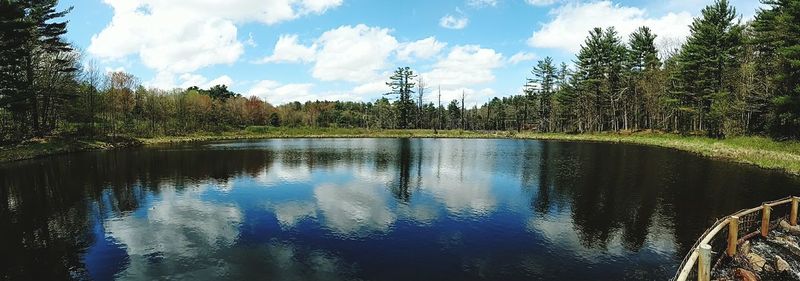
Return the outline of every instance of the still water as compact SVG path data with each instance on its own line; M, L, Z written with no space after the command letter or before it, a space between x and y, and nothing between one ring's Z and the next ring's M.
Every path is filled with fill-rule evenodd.
M367 139L294 139L167 146L124 151L90 152L0 165L0 278L10 280L490 280L665 280L671 278L681 259L696 239L717 217L776 198L800 194L800 181L778 172L702 158L679 151L631 145L508 140Z

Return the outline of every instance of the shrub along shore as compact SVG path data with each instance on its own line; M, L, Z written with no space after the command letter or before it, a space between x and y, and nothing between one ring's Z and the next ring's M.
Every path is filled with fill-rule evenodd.
M490 131L485 132L452 130L434 132L433 130L378 130L322 128L268 128L257 127L237 132L129 139L122 138L112 141L53 139L42 139L0 149L0 162L7 162L80 151L139 146L234 140L287 138L462 138L466 139L475 138L548 140L569 141L581 141L636 144L668 148L691 152L707 157L754 165L762 168L782 170L793 175L800 176L800 142L795 141L781 142L762 137L741 137L721 139L653 132L578 134Z

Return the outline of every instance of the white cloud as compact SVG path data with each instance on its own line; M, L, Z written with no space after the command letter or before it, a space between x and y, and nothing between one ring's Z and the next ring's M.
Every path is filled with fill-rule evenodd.
M536 55L532 53L526 52L519 52L510 57L508 61L511 64L517 64L526 61L530 61L536 59Z
M316 50L317 46L313 45L309 47L304 46L298 43L298 35L282 35L279 39L275 46L273 55L262 59L258 63L283 62L309 62L313 61L316 55Z
M289 102L309 100L314 96L311 93L311 89L313 88L314 84L288 84L284 85L278 82L270 80L264 80L255 84L247 93L248 96L255 96L264 99L273 104L284 104Z
M407 61L413 58L424 59L430 58L439 54L443 48L447 46L447 43L437 41L435 37L429 37L424 39L413 42L407 43L402 44L397 51L397 55L398 59Z
M232 78L226 75L224 75L210 81L205 84L203 88L209 88L218 85L224 85L228 87L230 87L234 84Z
M237 25L250 22L258 22L270 24L291 20L309 14L320 14L331 8L341 5L342 0L206 0L202 1L186 0L127 0L123 1L111 0L103 0L114 9L114 15L111 22L104 30L92 37L88 51L98 58L110 60L121 59L131 55L139 55L144 65L160 72L165 76L177 73L186 73L215 64L230 64L236 62L244 51L244 45L237 37Z
M476 89L464 87L449 87L447 88L443 87L441 92L442 96L442 105L446 106L453 100L458 100L460 104L462 97L462 93L464 96L464 102L468 108L481 104L492 98L497 96L497 92L490 88ZM432 89L433 91L429 92L427 100L434 103L438 101L438 94L437 89Z
M181 85L178 87L182 88L186 88L194 86L198 86L203 85L207 82L207 78L201 75L197 74L186 73L186 74L181 75L180 78L182 81ZM171 88L173 87L168 87Z
M225 74L221 76L210 80L206 77L202 75L193 73L185 73L178 76L168 72L159 72L154 79L145 83L145 86L166 89L180 88L184 89L189 87L196 86L202 89L206 89L218 85L224 85L231 87L234 83L233 79Z
M363 84L356 87L351 91L355 94L361 95L368 94L382 94L387 93L391 91L390 87L386 85L386 82L382 80L376 80L378 81Z
M687 11L693 14L698 15L703 8L711 4L714 1L688 0L670 0L668 1L654 1L647 6L653 10L666 12L673 11ZM737 12L743 15L744 21L751 19L755 14L758 8L761 7L761 1L749 0L729 0L730 5L736 8Z
M454 87L460 87L490 82L494 81L495 77L492 70L502 66L503 60L503 56L492 49L488 49L475 45L455 46L447 56L436 63L433 70L423 75L431 83L448 88Z
M126 72L126 70L125 68L120 66L120 67L113 68L111 67L105 67L105 71L106 73L119 72Z
M678 38L685 38L689 33L689 25L693 19L690 13L686 12L676 13L671 12L659 17L649 17L646 10L635 7L616 5L609 1L600 1L596 2L584 3L573 2L552 10L549 13L554 16L553 20L545 24L529 38L528 43L531 47L560 49L570 52L578 52L589 30L595 27L607 27L614 26L621 36L625 37L639 27L648 26L658 35L661 40L666 40Z
M359 96L350 95L342 93L328 92L323 92L317 93L311 92L315 85L310 83L284 84L270 80L263 80L256 83L246 94L248 96L255 96L265 100L274 105L279 105L297 101L301 102L321 100L327 100L331 101L336 100L344 101L353 100L359 100Z
M255 40L252 32L248 34L248 39L243 43L246 45L250 47L257 47L258 45Z
M440 19L440 26L449 29L461 29L465 28L468 24L469 23L469 19L463 15L458 17L449 14L447 15L446 15Z
M497 5L498 1L499 0L467 0L467 5L479 8L489 6L495 7Z
M312 72L312 77L325 81L339 81L362 82L373 80L378 76L377 72L384 69L387 65L386 61L390 55L398 46L397 40L389 34L390 30L385 28L371 27L362 24L355 26L343 26L326 32L316 41L320 46Z
M546 6L554 4L558 2L560 0L526 0L526 4L527 3L534 6Z

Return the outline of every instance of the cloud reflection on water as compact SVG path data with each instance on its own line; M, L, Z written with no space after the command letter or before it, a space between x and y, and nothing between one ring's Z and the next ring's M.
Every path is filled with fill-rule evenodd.
M240 225L243 219L243 213L235 206L223 205L201 201L198 197L206 191L206 185L180 191L170 188L161 191L159 200L151 205L142 217L134 213L123 217L111 219L106 222L106 233L126 249L129 259L129 264L125 270L119 274L120 279L157 279L167 272L186 278L194 279L227 271L227 265L213 254L221 250L232 246L238 237Z
M404 280L412 273L436 279L444 272L456 279L532 280L553 278L635 280L664 278L712 219L760 202L784 196L797 188L798 182L780 173L720 162L671 151L636 146L505 140L361 140L276 140L225 146L187 146L67 155L6 165L0 172L0 221L3 250L13 256L0 265L0 275L22 280L56 280L118 272L121 279L158 279L165 275L202 279L242 279L279 277L285 280L350 279L347 273L374 278ZM554 271L556 263L587 267L585 276L576 271ZM711 200L722 191L739 194L726 200ZM127 254L129 260L106 261ZM391 271L391 276L369 269Z

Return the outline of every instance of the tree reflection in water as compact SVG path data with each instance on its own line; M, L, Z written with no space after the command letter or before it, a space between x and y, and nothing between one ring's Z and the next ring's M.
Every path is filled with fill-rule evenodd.
M285 280L404 279L520 280L558 278L614 280L666 279L700 233L715 219L735 210L792 194L799 181L776 172L700 158L683 152L627 145L503 140L352 139L348 140L277 140L159 147L128 151L92 152L7 164L0 167L0 243L2 279L48 280L69 279L155 279L165 276L204 279L276 278ZM564 268L561 264L588 269L582 271Z

